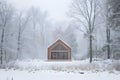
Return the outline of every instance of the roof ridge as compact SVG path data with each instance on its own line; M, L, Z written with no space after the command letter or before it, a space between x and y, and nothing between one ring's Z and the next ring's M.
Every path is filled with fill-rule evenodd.
M64 41L60 39L57 40L51 44L48 48L50 48L51 47L59 41L60 41L66 46L71 49L71 47Z

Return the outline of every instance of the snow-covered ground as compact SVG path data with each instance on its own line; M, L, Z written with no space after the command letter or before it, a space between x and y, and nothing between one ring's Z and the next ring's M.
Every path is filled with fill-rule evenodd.
M80 70L85 71L113 71L117 69L119 69L120 71L120 68L117 67L118 66L120 67L120 59L119 61L117 60L104 60L96 59L98 60L94 59L95 60L91 63L90 64L88 58L87 60L71 61L50 61L34 60L26 60L11 62L4 66L8 66L6 67L10 69L12 68L13 69L28 70L49 70L64 71L76 71L74 70L79 71L79 70L82 71Z
M47 70L32 71L28 71L24 70L23 71L19 70L9 70L1 69L0 72L0 80L120 80L120 74L116 73L100 72L95 73L91 72L88 72L84 71L84 74L72 72L55 71Z
M8 66L3 68L5 69L0 69L0 80L120 80L120 73L119 68L120 66L118 66L120 63L120 61L112 60L94 60L90 65L89 60L75 61L64 61L66 62L54 61L55 62L50 61L32 60L23 60L21 61L11 62L4 66ZM116 66L117 64L117 68Z

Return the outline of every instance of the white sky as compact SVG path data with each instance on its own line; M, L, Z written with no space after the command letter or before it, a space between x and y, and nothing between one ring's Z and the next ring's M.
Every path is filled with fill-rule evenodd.
M49 15L49 16L52 20L59 21L67 21L68 19L68 17L66 13L69 11L69 7L71 2L71 0L9 0L7 1L13 4L13 6L14 6L18 9L22 10L20 9L26 9L30 7L31 6L39 7L42 11L47 11Z

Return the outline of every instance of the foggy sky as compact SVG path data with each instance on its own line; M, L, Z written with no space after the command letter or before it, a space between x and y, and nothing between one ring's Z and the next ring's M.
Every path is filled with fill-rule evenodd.
M29 7L34 6L39 8L43 11L47 11L48 12L48 16L51 17L49 18L55 21L59 21L57 22L62 21L68 21L68 17L66 13L69 11L69 7L71 2L71 0L8 0L9 4L10 3L15 7L20 10L28 9Z

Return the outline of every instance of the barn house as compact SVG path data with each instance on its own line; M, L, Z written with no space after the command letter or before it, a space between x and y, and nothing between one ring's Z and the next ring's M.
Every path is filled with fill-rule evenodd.
M61 40L60 39L58 40L54 43L48 48L48 60L71 60L71 48Z

